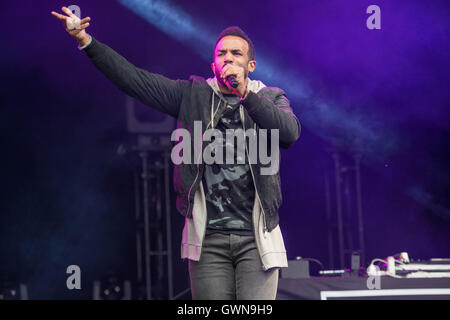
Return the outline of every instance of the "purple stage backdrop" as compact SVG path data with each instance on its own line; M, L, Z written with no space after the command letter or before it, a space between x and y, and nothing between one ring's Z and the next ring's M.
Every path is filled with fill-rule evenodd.
M364 227L365 263L404 251L414 260L450 256L450 156L449 151L450 89L450 4L448 0L410 1L376 0L180 1L145 1L79 0L75 2L18 0L3 2L0 11L1 56L0 115L1 132L0 275L28 284L29 299L90 299L92 281L111 271L133 281L135 277L133 162L116 152L119 146L129 140L125 112L126 97L99 72L50 12L61 11L61 6L78 5L82 16L92 17L89 33L121 54L138 67L176 79L186 79L193 74L210 78L214 39L226 27L237 24L252 38L256 51L257 69L250 77L284 89L302 126L301 138L289 149L281 151L281 176L283 202L280 212L280 223L289 260L299 256L317 259L331 269L327 230L325 181L328 176L333 210L334 163L330 150L338 150L346 160L359 153L361 159L361 205ZM187 263L178 257L184 217L172 210L175 293L189 287ZM81 290L68 290L66 268L70 265L79 265L83 274ZM380 7L381 29L368 29L369 5Z

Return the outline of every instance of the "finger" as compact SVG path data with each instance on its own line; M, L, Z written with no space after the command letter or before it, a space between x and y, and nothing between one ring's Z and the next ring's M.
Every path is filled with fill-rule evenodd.
M228 64L226 65L222 68L221 77L224 78L225 71L226 73L230 67L230 65Z
M92 19L89 17L85 17L87 18L83 18L80 22L81 25L86 23L90 21Z
M82 25L78 28L71 29L67 28L66 27L66 31L72 35L73 34L77 34L83 30L89 27L89 25L91 24L87 23Z
M226 65L226 70L225 67L222 71L222 74L224 78L226 78L232 75L235 75L233 76L238 77L240 71L239 67L232 65Z
M66 7L62 7L62 11L68 15L68 16L72 17L76 17L71 10Z
M66 31L72 35L75 34L77 34L83 30L89 27L89 23L82 25L78 28L71 29L67 28L65 28Z
M78 29L82 30L87 28L87 26L88 28L90 24L88 23L87 23L80 25L80 28Z
M224 81L227 80L228 77L232 75L232 72L231 71L227 69L228 70L225 70L222 74L222 78Z
M68 17L66 20L67 27L71 30L76 29L80 29L80 25L82 24L81 20L76 16L74 14L72 17Z
M226 80L231 76L235 76L237 79L237 74L232 70L228 70L223 74L222 78L225 80Z
M58 13L57 13L53 11L50 13L58 19L62 21L65 21L67 17Z

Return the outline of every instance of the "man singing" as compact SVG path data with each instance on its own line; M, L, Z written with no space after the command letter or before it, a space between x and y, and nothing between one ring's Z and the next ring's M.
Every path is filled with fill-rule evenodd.
M192 142L192 162L174 165L174 186L177 193L176 208L185 217L180 256L188 259L192 299L255 299L262 300L275 299L277 290L279 268L287 266L286 252L279 224L278 210L281 204L280 176L278 168L269 174L263 170L267 165L258 158L255 162L249 160L249 144L244 135L243 145L234 146L235 151L240 148L245 150L245 159L239 158L239 152L234 152L235 160L232 164L219 162L210 164L193 160L202 156L206 143L197 149ZM255 52L251 39L238 27L228 27L217 38L211 67L215 77L208 80L194 75L188 80L172 80L136 67L109 47L85 32L91 18L78 19L68 8L62 7L63 14L52 12L55 17L63 22L65 29L79 44L79 49L84 51L96 67L116 86L125 93L149 106L176 118L180 127L192 130L199 121L202 125L202 130L215 129L223 133L232 130L245 134L246 130L253 129L256 136L263 130L277 130L277 141L267 140L269 144L278 146L275 155L279 158L278 145L288 149L300 136L300 125L290 106L284 92L280 88L266 87L262 82L249 79L248 75L256 69ZM77 20L79 27L71 30L67 28L68 20ZM227 142L215 141L224 147Z

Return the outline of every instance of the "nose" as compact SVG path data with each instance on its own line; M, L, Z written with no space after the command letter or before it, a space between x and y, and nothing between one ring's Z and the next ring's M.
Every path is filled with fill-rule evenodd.
M225 64L232 64L233 62L233 57L232 59L233 55L231 53L227 52L225 55L224 65Z

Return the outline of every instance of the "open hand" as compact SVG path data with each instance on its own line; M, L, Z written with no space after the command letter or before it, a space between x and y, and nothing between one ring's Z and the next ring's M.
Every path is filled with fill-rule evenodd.
M81 47L89 41L90 37L84 30L89 26L90 17L87 17L81 20L66 7L62 7L62 11L66 14L60 14L56 12L52 11L51 14L59 20L63 22L63 25L65 29L73 38L77 40Z

